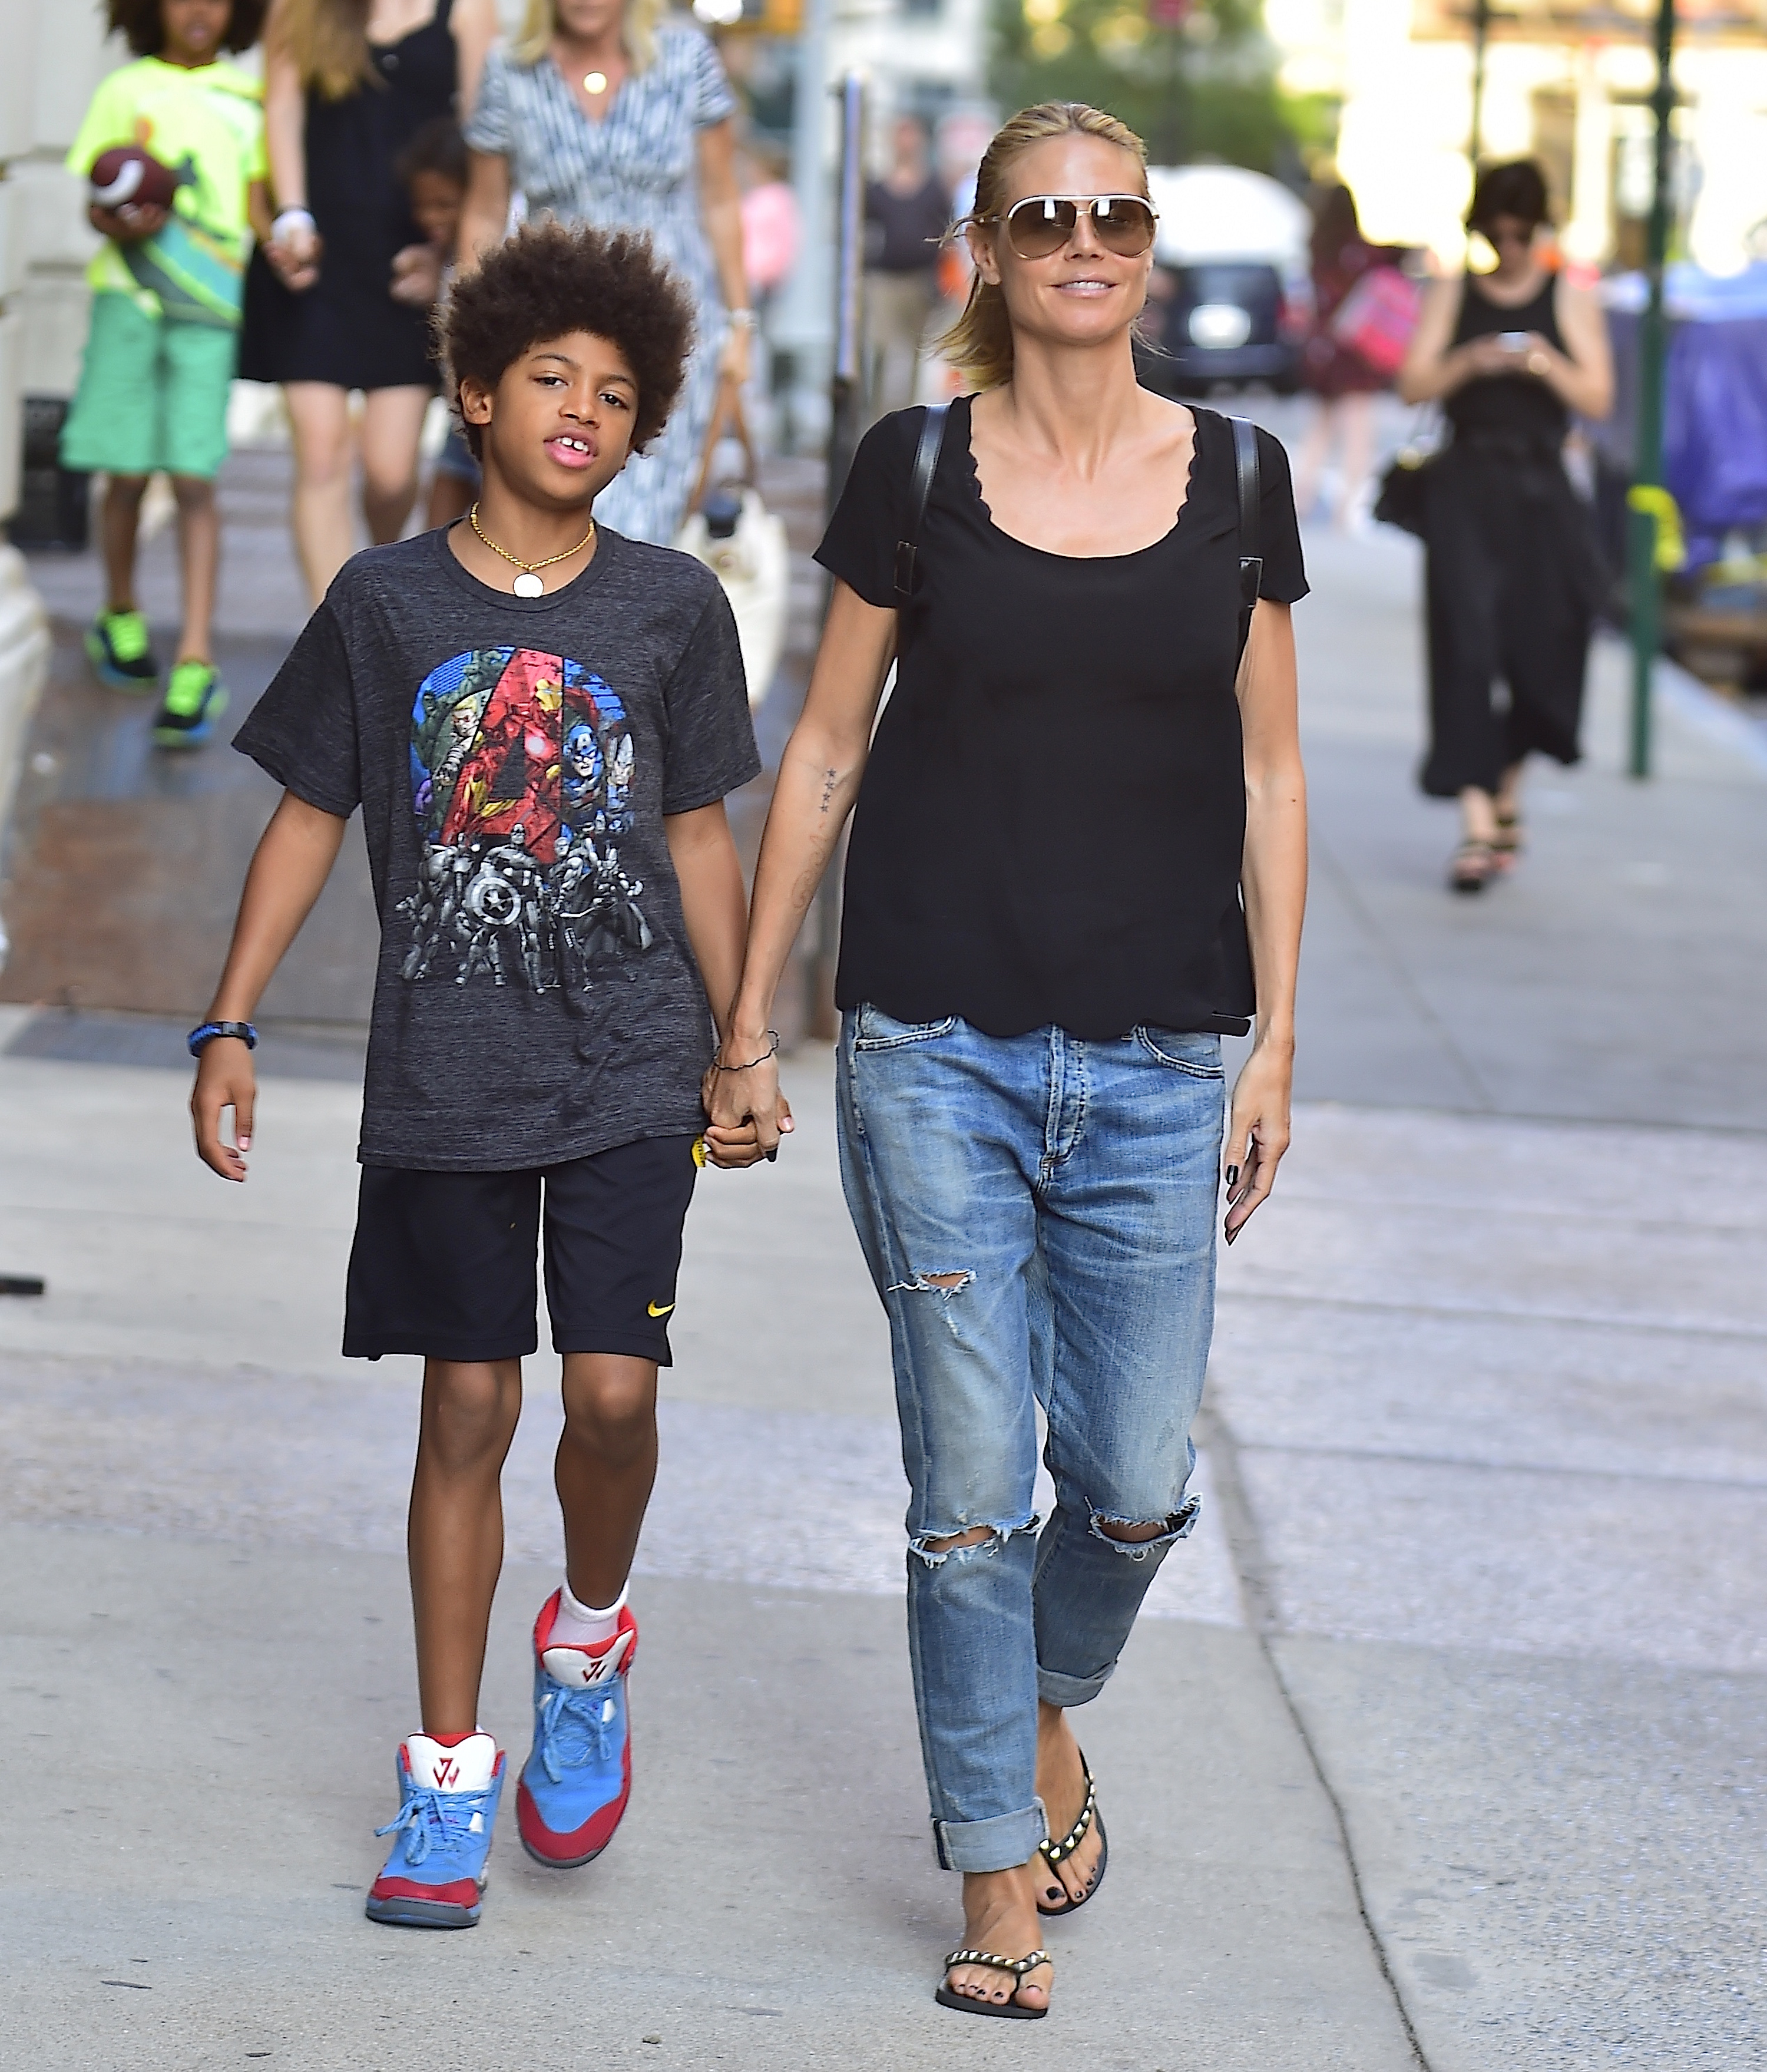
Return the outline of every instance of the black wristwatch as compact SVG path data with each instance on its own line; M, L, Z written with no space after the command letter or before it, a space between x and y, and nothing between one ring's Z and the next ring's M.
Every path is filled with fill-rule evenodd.
M255 1049L259 1038L255 1027L249 1022L233 1021L208 1021L190 1032L187 1045L192 1057L199 1057L206 1043L218 1037L232 1038L245 1041L249 1049Z

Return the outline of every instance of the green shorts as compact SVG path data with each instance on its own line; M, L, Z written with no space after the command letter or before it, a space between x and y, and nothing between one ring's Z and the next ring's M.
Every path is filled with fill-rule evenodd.
M71 471L142 476L162 470L180 476L208 479L215 475L227 453L226 413L237 355L238 333L230 327L150 318L125 294L101 291L95 294L78 389L60 437L60 463Z

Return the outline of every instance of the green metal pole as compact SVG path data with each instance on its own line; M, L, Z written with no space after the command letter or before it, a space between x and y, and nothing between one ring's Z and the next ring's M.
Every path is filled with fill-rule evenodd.
M1647 302L1641 325L1633 479L1637 487L1647 491L1662 487L1666 325L1664 306L1664 271L1669 240L1673 145L1672 118L1676 98L1672 72L1676 24L1675 0L1660 0L1656 29L1657 80L1652 99L1656 117L1654 183L1646 254ZM1629 773L1640 780L1650 775L1652 739L1651 678L1661 638L1662 604L1657 557L1658 510L1633 506L1629 512L1629 568L1633 661Z

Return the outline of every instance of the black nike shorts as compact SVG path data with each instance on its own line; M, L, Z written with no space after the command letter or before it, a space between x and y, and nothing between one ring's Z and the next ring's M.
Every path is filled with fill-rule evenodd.
M362 1169L357 1225L348 1271L343 1353L355 1358L405 1353L461 1362L521 1357L538 1349L536 1255L543 1240L547 1301L557 1351L619 1353L672 1365L667 1322L674 1308L684 1224L697 1174L692 1136L640 1140L547 1169L503 1173L422 1171L368 1166Z

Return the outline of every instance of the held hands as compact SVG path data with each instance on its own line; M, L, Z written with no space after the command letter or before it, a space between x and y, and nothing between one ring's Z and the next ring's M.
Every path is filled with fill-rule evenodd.
M248 1175L245 1155L250 1147L255 1104L255 1073L250 1047L238 1037L210 1038L199 1053L191 1104L197 1153L202 1161L222 1178L243 1183ZM222 1115L228 1108L233 1111L233 1144L226 1143L222 1135Z
M708 1161L722 1169L738 1170L775 1156L783 1136L795 1129L789 1103L779 1088L776 1055L762 1056L771 1038L765 1034L755 1041L734 1034L725 1041L702 1083L702 1099L711 1120L704 1137ZM719 1070L720 1065L748 1068Z
M1292 1046L1269 1048L1260 1042L1243 1066L1235 1086L1224 1159L1227 1208L1224 1225L1225 1241L1231 1246L1254 1211L1271 1193L1278 1166L1290 1142L1290 1097L1292 1069Z
M281 239L273 237L265 247L267 260L286 287L295 293L303 292L318 282L323 244L317 231L302 224L290 224Z

